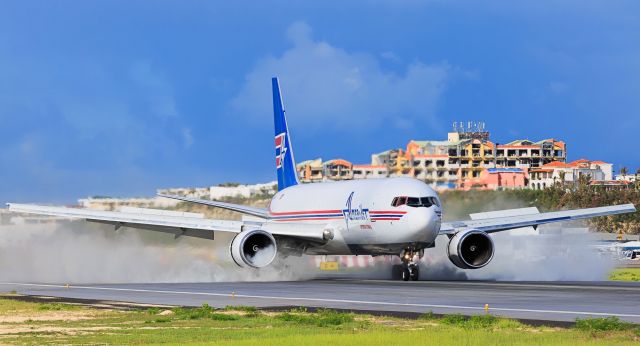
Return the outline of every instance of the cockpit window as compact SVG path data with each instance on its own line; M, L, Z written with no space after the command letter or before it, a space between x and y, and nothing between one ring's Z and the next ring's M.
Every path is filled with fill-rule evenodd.
M407 203L407 197L405 196L398 196L400 197L395 197L392 201L392 206L397 207L398 207Z
M407 205L411 207L417 207L421 206L421 199L416 197L408 197L407 200Z
M392 201L391 205L394 207L398 207L405 204L410 207L424 207L428 208L434 205L439 206L439 202L436 197L416 197L398 196L400 197L395 197Z

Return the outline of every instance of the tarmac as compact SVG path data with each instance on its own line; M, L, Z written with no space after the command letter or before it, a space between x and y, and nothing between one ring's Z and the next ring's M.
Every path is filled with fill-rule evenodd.
M640 323L640 283L620 282L511 282L479 281L426 281L408 282L384 280L323 279L318 280L283 282L241 282L185 283L101 284L76 285L35 283L0 283L0 291L15 291L20 294L32 296L47 296L106 302L110 301L149 304L185 306L199 306L205 303L215 307L223 307L229 305L246 305L269 309L289 307L330 308L351 311L360 311L395 314L414 314L430 312L437 314L447 314L458 313L468 315L489 313L496 315L526 320L568 322L581 318L616 316L623 320Z

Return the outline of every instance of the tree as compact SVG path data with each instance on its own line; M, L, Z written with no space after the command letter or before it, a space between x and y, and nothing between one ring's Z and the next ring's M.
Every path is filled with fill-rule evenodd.
M563 186L564 188L565 183L566 171L561 170L558 172L561 186Z
M628 171L627 167L624 167L624 166L620 168L620 175L625 176L627 175Z

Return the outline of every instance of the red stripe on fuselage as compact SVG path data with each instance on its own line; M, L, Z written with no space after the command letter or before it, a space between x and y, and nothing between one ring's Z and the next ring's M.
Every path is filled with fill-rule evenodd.
M317 211L305 211L285 212L270 212L271 215L278 216L300 215L309 214L324 214L322 213L331 214L340 213L343 211L339 210L321 210Z
M276 219L272 221L285 221L283 222L290 221L304 221L323 220L341 220L344 218L340 217L318 217L314 218L303 218L283 219Z
M274 212L270 211L270 214L274 216L285 216L293 215L316 214L325 214L323 213L329 214L342 213L342 210L317 210L315 211L304 211L282 212ZM407 213L406 211L369 211L369 214L401 214L403 215Z
M406 211L369 211L369 214L403 214L403 215L407 213Z

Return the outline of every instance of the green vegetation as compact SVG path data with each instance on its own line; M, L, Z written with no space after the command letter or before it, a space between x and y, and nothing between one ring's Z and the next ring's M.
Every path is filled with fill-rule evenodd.
M205 304L197 308L176 308L170 309L154 308L130 311L102 310L56 303L31 303L5 298L0 301L0 339L2 344L137 344L198 345L211 344L256 345L363 345L376 344L393 345L423 343L449 345L480 345L493 344L526 345L532 344L567 345L581 344L592 345L635 345L639 342L638 326L612 318L578 320L575 328L533 327L513 320L487 315L467 317L460 315L447 315L439 318L429 312L416 320L345 313L324 309L311 313L304 309L276 312L261 311L247 306L229 306L223 309L215 309Z
M291 312L285 312L275 317L283 321L299 324L316 325L321 327L342 325L354 321L354 316L351 314L342 313L331 310L322 309L313 314L306 313L306 310L294 310Z
M577 318L575 328L580 330L593 332L596 331L615 331L636 330L640 330L638 326L632 323L625 322L621 321L616 317L608 317L604 318L578 319Z
M616 281L640 281L640 268L618 268L611 272L610 277L609 275L609 280Z
M45 304L40 304L38 307L39 310L48 311L73 310L75 310L79 309L79 306L69 304L55 303L43 303Z

